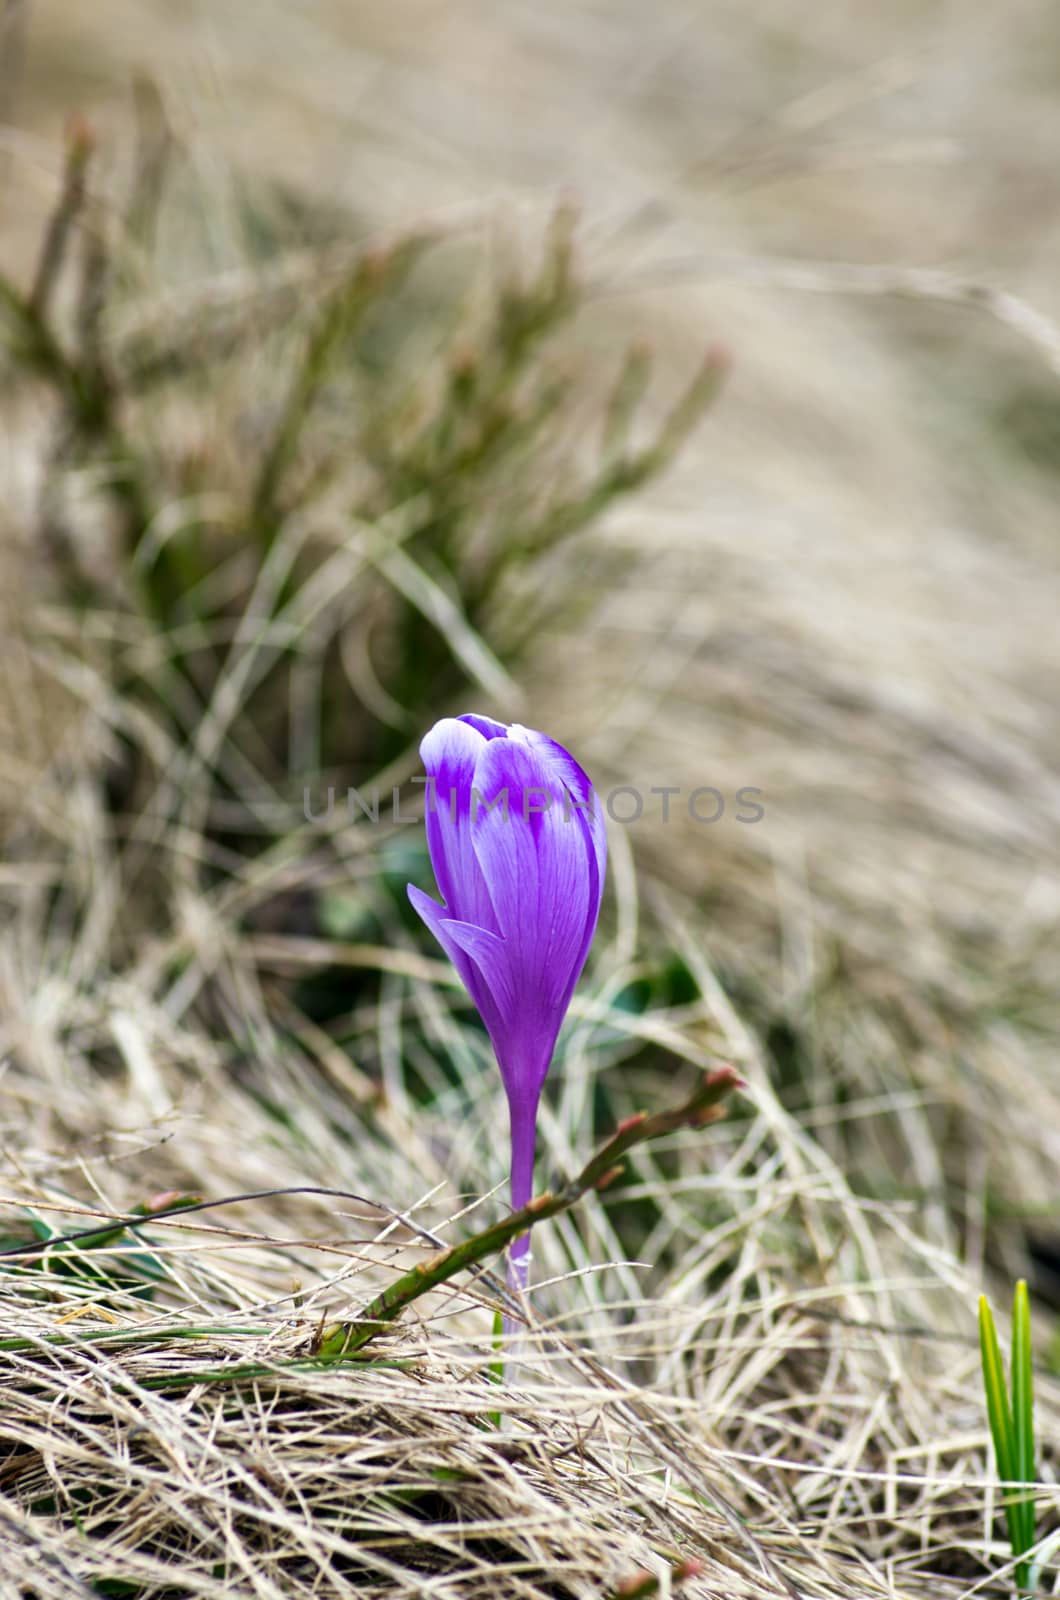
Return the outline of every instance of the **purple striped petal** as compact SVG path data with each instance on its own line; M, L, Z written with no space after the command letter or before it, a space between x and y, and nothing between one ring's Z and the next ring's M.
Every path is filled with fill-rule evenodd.
M509 737L525 744L544 758L568 793L565 813L574 813L584 818L597 869L597 894L585 929L584 947L578 966L579 973L584 965L596 928L606 869L607 846L605 825L601 806L590 779L578 763L563 746L542 733L514 724Z
M470 925L449 918L445 909L415 885L408 884L407 891L411 904L438 941L451 961L482 1018L492 1039L504 1033L504 1022L490 984L477 962L465 948L461 932ZM475 929L485 938L497 938L483 929Z
M517 1013L518 1001L509 951L504 939L487 929L464 922L448 919L440 923L439 930L475 967L474 981L484 987L489 997L489 1009L478 1006L497 1050L503 1047L507 1031L512 1025Z
M600 901L599 871L584 815L565 807L566 790L554 767L540 752L515 739L489 741L476 764L476 786L491 806L479 805L472 819L472 839L480 871L489 891L495 922L506 948L517 1009L500 1063L507 1084L517 1079L538 1085L547 1071L555 1039L586 956ZM500 802L507 790L507 815Z
M508 737L509 731L506 725L478 714L468 713L460 716L457 720L472 726L487 739L501 738Z
M428 847L438 887L449 917L495 930L490 896L477 862L471 839L470 812L477 760L487 747L487 738L464 719L442 719L425 736L419 749L428 780L425 813Z

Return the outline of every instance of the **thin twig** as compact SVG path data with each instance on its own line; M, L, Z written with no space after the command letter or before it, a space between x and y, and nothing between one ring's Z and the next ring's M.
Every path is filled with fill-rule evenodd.
M47 316L53 291L62 267L71 233L84 204L88 171L95 143L93 131L86 122L79 118L71 120L66 131L66 153L62 185L59 197L45 232L27 304L34 317L42 321Z
M652 1115L640 1113L624 1121L576 1177L555 1193L546 1192L492 1226L414 1266L375 1298L357 1321L329 1326L312 1341L311 1352L325 1359L341 1359L364 1347L418 1297L502 1249L540 1222L571 1209L586 1193L605 1189L621 1171L620 1160L633 1147L682 1129L703 1127L724 1115L723 1099L734 1090L745 1085L734 1069L726 1066L705 1074L693 1095L683 1105Z

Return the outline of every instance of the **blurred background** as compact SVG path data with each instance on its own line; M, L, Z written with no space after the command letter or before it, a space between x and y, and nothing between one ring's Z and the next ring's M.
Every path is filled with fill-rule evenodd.
M306 823L303 794L407 782L422 732L440 715L473 709L547 730L573 750L600 785L717 787L730 803L714 826L648 804L642 821L613 829L613 881L587 989L634 1023L582 1034L558 1068L545 1159L560 1162L670 1072L654 1028L673 1028L748 1072L778 1165L748 1154L755 1188L827 1169L853 1206L891 1217L885 1260L911 1277L888 1313L948 1325L962 1313L922 1293L921 1268L1030 1277L1042 1317L1058 1305L1060 720L1057 702L1060 442L1060 19L1047 3L846 5L808 12L773 3L332 3L7 0L0 10L0 309L4 334L0 463L0 797L6 841L0 1017L9 1123L43 1170L77 1136L168 1129L157 1182L255 1183L276 1165L343 1167L408 1201L436 1171L479 1191L496 1181L488 1107L461 1121L484 1065L478 1033L404 904L404 881L430 882L418 829ZM613 1237L678 1258L686 1244L630 1201ZM768 1241L779 1285L806 1276L797 1223ZM266 1154L231 1135L248 1117L271 1130ZM759 788L765 816L741 826L734 795ZM397 1125L423 1170L384 1153ZM366 1116L380 1142L350 1153ZM840 1259L816 1241L825 1281Z

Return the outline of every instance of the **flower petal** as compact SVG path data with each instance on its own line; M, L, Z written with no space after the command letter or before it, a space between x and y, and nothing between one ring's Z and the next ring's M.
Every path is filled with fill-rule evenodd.
M483 797L496 803L477 806L471 829L475 853L491 898L496 927L507 947L517 1008L511 1051L521 1061L520 1070L545 1075L556 1036L588 950L587 930L595 925L600 889L595 852L584 816L565 805L566 787L547 757L527 743L512 739L490 741L479 756L475 780ZM507 816L499 803L502 790L508 790ZM548 799L547 810L537 810Z
M501 1007L494 997L490 976L483 971L483 962L489 963L489 952L485 950L484 941L491 939L499 946L503 943L496 935L448 917L444 908L416 886L409 883L407 890L410 902L437 940L452 963L480 1014L494 1043L502 1035L505 1023ZM478 953L468 947L468 932L482 937Z
M446 935L475 965L488 991L502 1027L510 1026L515 1014L517 998L514 987L510 953L505 941L501 937L487 929L468 923L446 918L440 925Z
M598 878L597 915L606 872L607 848L606 830L601 803L586 772L563 746L540 732L514 724L509 735L512 739L523 743L543 756L571 795L571 808L585 817L596 861ZM586 955L595 929L596 919L595 913L587 934Z
M425 811L427 841L438 887L450 917L496 931L490 897L474 852L471 835L470 814L477 759L488 747L488 738L464 719L447 718L438 722L421 741L420 752L426 774L433 781L428 787Z
M508 737L509 731L507 725L475 713L468 713L460 716L457 720L468 724L477 730L487 739Z

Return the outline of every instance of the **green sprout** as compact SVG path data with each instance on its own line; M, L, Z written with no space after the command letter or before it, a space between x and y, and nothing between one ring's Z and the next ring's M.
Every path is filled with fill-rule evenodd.
M1033 1413L1033 1391L1029 1301L1026 1282L1020 1279L1015 1288L1012 1319L1012 1381L1010 1398L992 1312L985 1296L979 1297L979 1326L982 1369L988 1417L995 1450L999 1476L1006 1491L1004 1505L1010 1543L1016 1562L1016 1583L1021 1591L1032 1586L1031 1567L1024 1558L1035 1544L1035 1511L1033 1495L1014 1493L1016 1485L1032 1485L1036 1482ZM1034 1565L1035 1582L1039 1563Z

